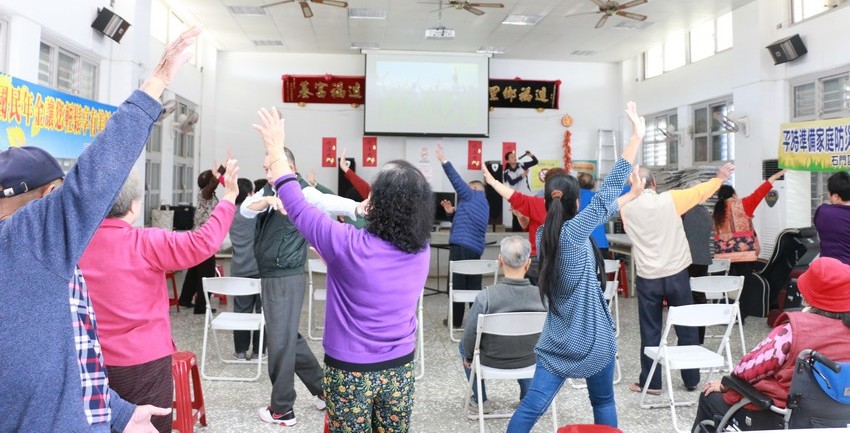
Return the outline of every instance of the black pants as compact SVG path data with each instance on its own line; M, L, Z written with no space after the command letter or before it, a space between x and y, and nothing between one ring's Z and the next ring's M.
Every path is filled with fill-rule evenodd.
M741 407L728 423L736 426L741 430L783 430L783 421L781 416L770 411L750 410ZM700 424L703 420L712 420L717 424L731 407L723 400L723 393L716 392L708 395L700 394L696 417L693 428ZM714 432L714 428L704 431Z
M708 265L702 265L692 264L687 268L690 279L692 278L708 276ZM692 292L693 302L695 304L706 304L707 300L705 294L701 292ZM700 345L704 344L705 332L705 327L698 327L698 340Z
M193 298L195 298L194 312L198 314L204 314L206 306L206 298L203 294L202 277L215 277L215 255L188 269L183 284L181 293L179 299L179 304L183 306L189 306L192 302Z
M481 290L482 286L482 279L480 275L468 275L454 274L452 278L453 290ZM460 245L450 244L449 261L480 259L480 254ZM456 329L462 327L463 321L463 317L465 306L463 303L452 303L453 313L453 325Z
M262 351L259 345L259 331L233 331L234 335L234 345L236 353L245 352L249 351L249 346L253 347L254 358L264 352L266 343L264 340ZM235 313L262 313L262 304L261 297L258 293L257 295L233 296L233 309Z

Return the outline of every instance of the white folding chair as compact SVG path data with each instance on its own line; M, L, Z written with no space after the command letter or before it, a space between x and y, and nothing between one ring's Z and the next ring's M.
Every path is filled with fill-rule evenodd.
M620 260L615 260L605 259L605 270L606 274L614 274L613 279L606 282L606 289L603 296L608 302L608 306L615 324L615 338L618 338L620 332L619 319L618 288L618 273L620 266ZM622 380L621 368L619 360L619 353L617 353L615 359L616 374L613 383L617 384ZM586 388L586 384L578 384L574 383L573 379L569 379L571 387L575 389L582 389Z
M204 333L201 364L201 373L204 378L210 380L243 381L255 381L260 377L262 369L262 356L257 356L257 360L230 360L223 357L215 331L219 330L234 331L234 330L259 332L259 347L263 347L265 323L263 313L244 313L222 312L213 317L210 302L207 302L204 324ZM204 295L209 298L209 294L218 294L230 296L237 296L256 295L261 293L260 279L231 277L222 277L210 278L206 277L202 279ZM248 377L211 376L206 373L205 366L209 330L213 330L212 338L220 361L227 364L257 364L256 376Z
M729 270L731 265L731 259L716 259L716 257L708 267L707 271L708 275L716 275L722 273L723 276L728 275Z
M707 276L705 277L690 278L690 286L692 291L704 293L708 302L722 302L728 304L733 300L731 303L735 308L735 321L738 326L741 343L742 352L742 356L748 352L744 337L739 300L744 283L744 276ZM723 335L716 334L712 335L706 334L705 338L719 338Z
M424 324L423 315L424 293L424 288L420 295L417 310L417 335L416 358L418 359L417 363L419 368L419 372L414 378L418 380L425 376L425 362L424 339Z
M710 377L714 370L727 366L731 369L732 364L728 340L735 318L735 307L730 304L697 304L676 307L672 306L668 308L667 318L665 328L660 341L660 346L644 347L644 354L654 360L652 366L647 377L652 377L657 366L661 364L664 370L668 397L668 404L650 404L644 403L650 381L646 381L641 393L640 406L645 409L669 406L674 428L679 432L676 410L676 406L690 406L695 402L676 402L673 393L671 370L694 369L708 368ZM714 325L727 325L717 352L698 345L674 346L668 345L667 339L673 326L696 327Z
M485 432L484 418L510 418L514 412L507 413L483 414L482 380L512 380L533 378L536 368L535 363L527 367L511 369L503 369L491 367L482 364L480 355L482 335L486 334L500 336L517 337L541 334L547 313L543 312L514 312L512 313L482 314L478 316L476 332L476 339L473 354L470 376L465 397L465 406L464 411L468 414L473 386L476 386L479 428L481 433ZM558 431L558 425L555 401L553 398L550 408L554 431ZM468 415L468 419L475 419L476 415Z
M493 284L497 283L498 275L498 260L462 260L458 261L450 261L449 265L448 286L448 294L449 298L448 309L448 326L450 339L455 342L460 342L460 338L455 338L455 331L463 332L463 328L455 329L453 326L453 303L472 303L481 290L454 290L453 285L453 274L472 275L482 275L493 274ZM482 281L482 286L486 285Z
M318 334L314 335L314 330L323 330L324 326L320 325L314 326L313 317L314 301L326 302L327 296L327 290L320 288L318 289L314 287L314 273L327 275L327 265L320 259L308 259L308 338L312 340L322 340L322 336Z

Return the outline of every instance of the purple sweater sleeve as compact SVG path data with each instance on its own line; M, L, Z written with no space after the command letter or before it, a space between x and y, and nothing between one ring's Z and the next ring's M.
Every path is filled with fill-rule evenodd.
M299 184L295 179L294 173L283 176L276 180L275 185L279 185L278 194L290 219L300 232L326 262L334 260L337 252L347 250L349 232L356 230L352 225L337 223L324 213L305 199ZM284 183L280 186L280 182L289 179L294 179Z

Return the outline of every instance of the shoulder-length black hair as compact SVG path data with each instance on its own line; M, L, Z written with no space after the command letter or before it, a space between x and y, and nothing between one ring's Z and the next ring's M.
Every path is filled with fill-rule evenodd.
M420 171L409 162L402 160L393 160L384 165L377 175L371 186L371 194L366 217L366 230L382 239L391 243L403 252L412 253L420 251L426 246L434 219L433 195L430 185Z
M714 206L713 217L715 228L718 228L723 225L726 215L726 201L734 195L735 191L733 187L729 185L722 185L719 189L717 195L718 195L718 199Z
M538 253L540 257L538 284L541 291L541 297L547 298L550 307L554 312L556 308L553 298L555 287L559 274L557 263L559 251L559 243L561 229L564 223L574 217L578 212L578 200L580 193L578 181L573 176L565 174L558 174L553 176L548 176L545 183L544 195L547 213L541 235L540 247Z

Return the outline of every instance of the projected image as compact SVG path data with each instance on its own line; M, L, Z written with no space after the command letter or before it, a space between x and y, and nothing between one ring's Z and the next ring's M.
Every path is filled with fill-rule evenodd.
M366 131L375 133L446 134L487 135L487 64L478 59L470 62L462 58L442 58L438 61L399 59L388 57L367 63L367 78Z

